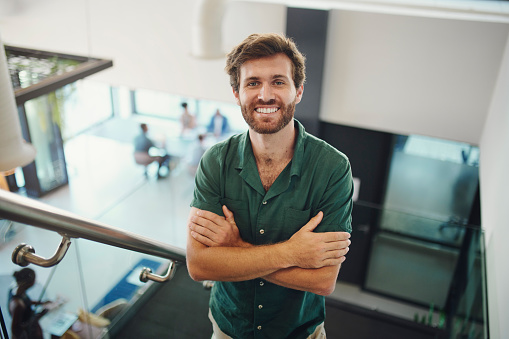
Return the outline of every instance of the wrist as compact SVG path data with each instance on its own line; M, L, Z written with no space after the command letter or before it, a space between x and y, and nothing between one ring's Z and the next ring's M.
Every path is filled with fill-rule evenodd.
M255 246L247 242L242 239L238 239L240 240L237 243L237 247L243 247L245 248L251 247Z
M277 251L275 257L279 259L279 261L278 265L280 269L288 268L296 265L294 264L293 260L294 260L291 249L288 243L288 241L285 241L274 245Z

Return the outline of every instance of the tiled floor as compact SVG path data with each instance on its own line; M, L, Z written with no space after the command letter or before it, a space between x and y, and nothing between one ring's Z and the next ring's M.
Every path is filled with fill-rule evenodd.
M168 177L157 180L153 177L144 178L143 168L135 164L132 155L131 140L138 131L136 120L112 120L94 130L76 137L66 143L65 149L70 184L40 198L42 202L98 221L185 249L186 237L186 222L194 185L193 176L188 169L185 156L193 146L193 141L176 139L175 133L164 133L164 128L174 128L163 124L154 124L154 131L168 135L172 151L182 156ZM46 295L50 298L61 296L68 300L64 310L75 312L80 308L91 309L104 294L141 258L146 256L141 254L81 239L74 239L67 257L54 269L34 267L40 285L47 285ZM60 241L58 234L29 226L22 226L20 231L12 240L0 247L0 276L6 277L19 268L10 262L11 251L21 242L31 244L39 255L50 257ZM364 293L354 286L339 284L332 297L407 317L414 315L416 309Z

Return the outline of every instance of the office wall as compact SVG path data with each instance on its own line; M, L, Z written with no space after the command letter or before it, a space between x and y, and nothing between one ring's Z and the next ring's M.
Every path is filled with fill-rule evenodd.
M320 117L323 121L400 134L419 134L467 142L478 146L509 29L507 24L363 12L334 10L330 14L322 101Z
M509 40L508 38L504 57L480 144L480 155L481 209L482 225L486 232L486 256L488 276L488 290L490 329L490 338L505 338L509 336L509 325L507 318L509 311L509 292L507 288L509 281L509 271L507 267L507 259L509 255L509 247L507 243L509 236L509 196L507 192L509 185L509 94Z
M225 59L204 60L191 57L191 41L195 10L198 0L171 0L167 1L153 0L138 1L132 0L20 0L16 10L0 17L0 33L5 43L19 46L73 54L88 55L113 59L115 66L92 77L96 80L115 85L164 91L180 95L235 103L224 69ZM286 25L286 7L278 4L258 4L250 2L231 2L226 8L224 15L223 34L223 45L225 52L251 33L260 32L284 32Z

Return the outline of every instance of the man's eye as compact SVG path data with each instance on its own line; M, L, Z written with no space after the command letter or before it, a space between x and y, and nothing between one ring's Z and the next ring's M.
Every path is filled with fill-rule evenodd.
M284 85L284 82L282 81L275 81L275 84L278 85Z
M250 82L246 85L249 87L252 87L257 85L257 82Z

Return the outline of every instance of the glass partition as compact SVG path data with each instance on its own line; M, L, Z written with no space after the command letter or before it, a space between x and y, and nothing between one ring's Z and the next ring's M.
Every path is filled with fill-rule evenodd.
M43 333L44 338L59 338L70 331L82 338L99 338L134 305L153 283L144 283L139 280L140 271L146 266L159 274L163 274L170 261L81 239L73 239L65 258L56 267L44 268L33 265L26 266L35 272L35 284L27 290L26 294L34 302L42 301L47 303L43 305L33 305L33 312L39 316L38 323ZM3 237L0 241L0 306L10 338L17 327L12 328L12 317L9 310L9 304L13 308L15 304L9 302L9 294L17 292L17 284L13 274L25 269L12 263L11 254L18 244L25 243L33 246L37 255L47 258L52 256L61 238L57 233L4 220L0 220L0 233Z
M195 116L197 125L196 132L201 133L211 132L209 127L216 111L219 110L221 114L227 118L228 122L228 133L235 133L242 132L247 129L247 125L244 120L238 105L231 103L185 97L173 94L157 91L142 89L137 89L132 91L131 99L132 101L133 112L137 114L153 117L163 118L175 124L174 131L174 135L178 136L180 132L180 119L182 112L181 104L186 101L189 112Z
M479 226L464 224L448 224L443 221L410 214L406 212L384 209L378 206L368 205L359 202L354 205L354 215L371 215L370 224L379 226L373 228L372 239L366 272L365 282L363 288L367 291L400 301L429 309L429 314L413 314L416 321L447 329L452 339L466 336L470 338L486 338L487 328L485 284L485 275L483 243L483 232Z

